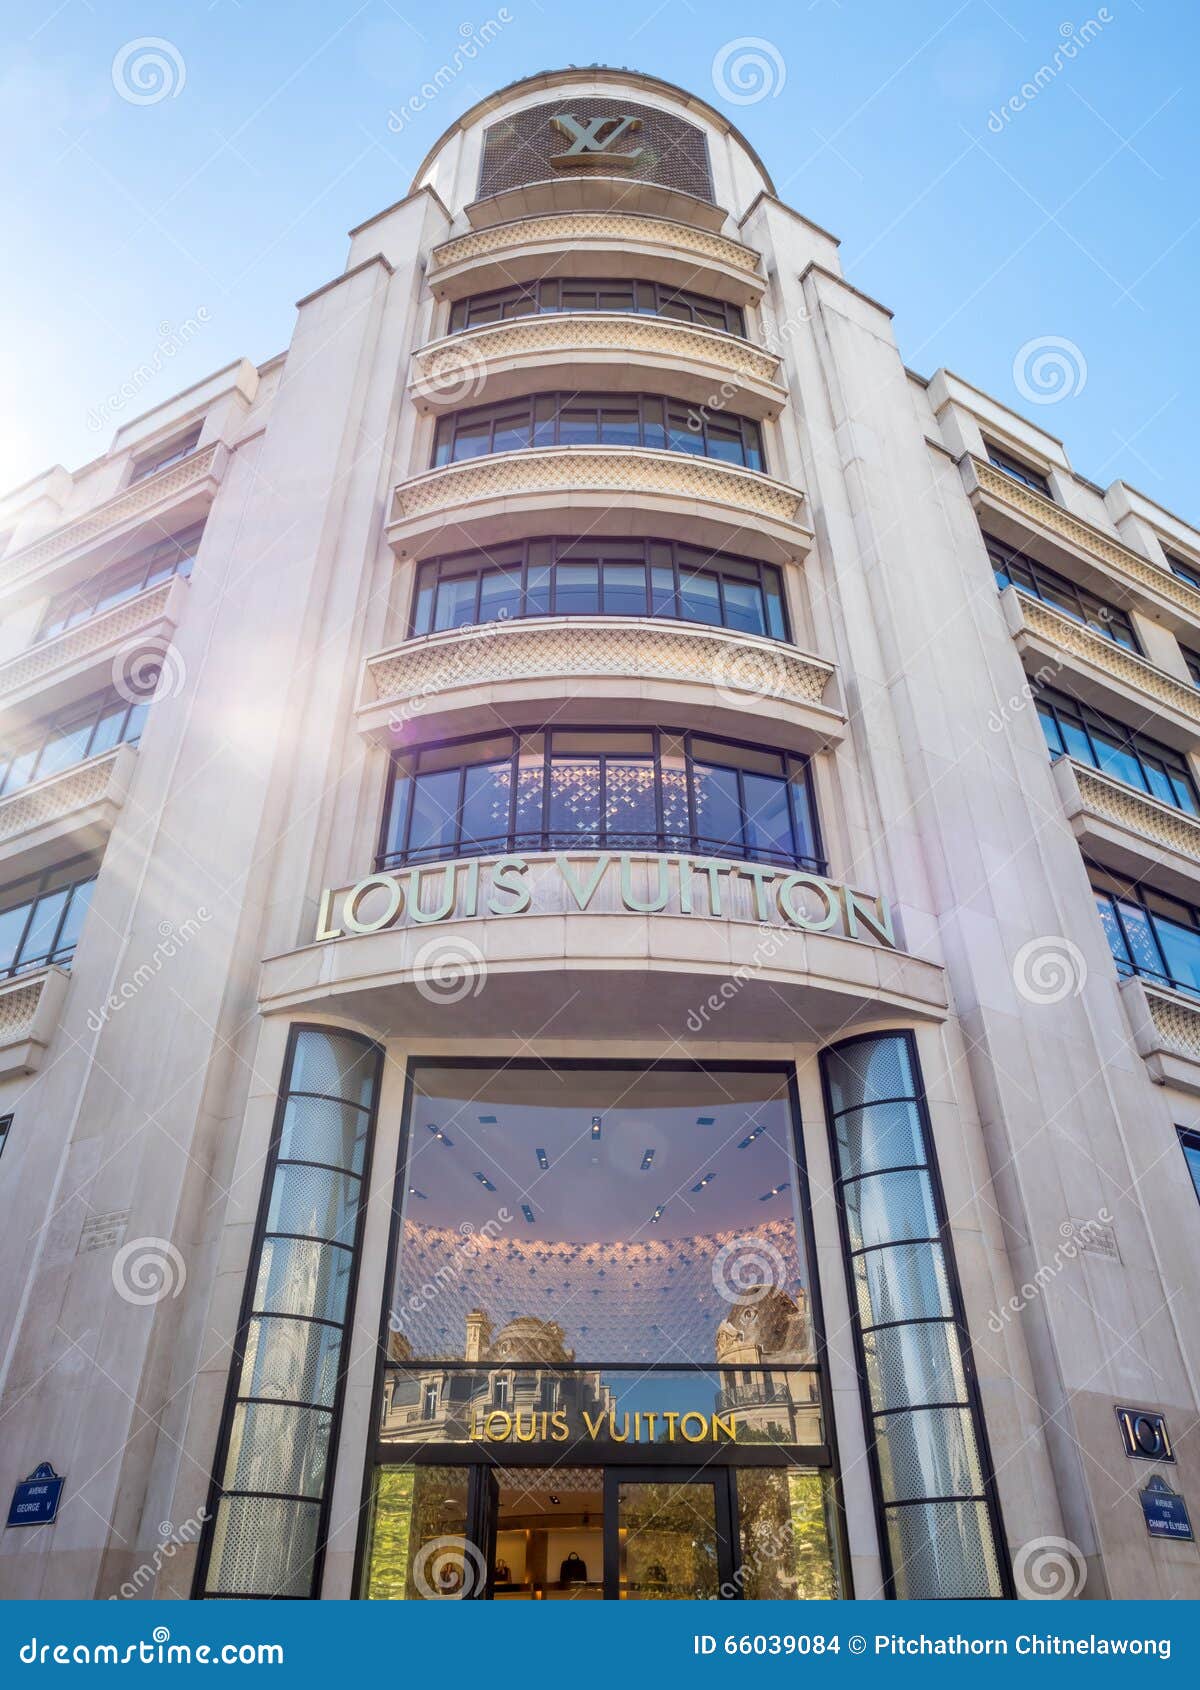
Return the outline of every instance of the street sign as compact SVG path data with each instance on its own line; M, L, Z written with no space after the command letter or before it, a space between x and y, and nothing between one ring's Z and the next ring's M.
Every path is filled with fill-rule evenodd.
M54 1522L57 1514L65 1478L57 1475L50 1463L41 1463L28 1478L15 1486L6 1526L28 1526Z
M1155 1474L1139 1494L1148 1534L1152 1537L1194 1541L1194 1535L1186 1503L1183 1497L1174 1491L1164 1478Z

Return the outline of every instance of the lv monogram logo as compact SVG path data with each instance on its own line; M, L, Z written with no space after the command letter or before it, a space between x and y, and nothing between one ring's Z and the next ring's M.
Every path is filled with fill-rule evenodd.
M565 152L550 156L551 165L577 167L596 163L627 168L639 162L644 157L644 149L627 152L613 151L615 143L624 135L640 128L641 120L631 115L594 117L583 124L573 116L563 114L552 117L551 122L571 144Z

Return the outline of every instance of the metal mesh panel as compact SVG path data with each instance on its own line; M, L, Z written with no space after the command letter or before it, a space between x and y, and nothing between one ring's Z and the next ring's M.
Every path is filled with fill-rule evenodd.
M289 1099L285 1110L279 1153L281 1159L293 1158L328 1163L357 1172L361 1172L369 1115L355 1106L304 1096Z
M878 1449L885 1500L889 1502L931 1496L969 1496L983 1493L983 1477L971 1416L968 1408L914 1410L889 1414L876 1421Z
M267 1232L295 1233L352 1244L357 1215L360 1182L354 1175L301 1165L280 1163L272 1189L267 1225Z
M309 1030L297 1036L292 1072L288 1090L293 1091L314 1092L356 1103L364 1108L369 1105L375 1069L374 1051L357 1039Z
M901 1599L942 1598L1000 1598L1004 1593L996 1558L991 1525L984 1502L917 1504L887 1510L888 1536L897 1594Z
M601 98L565 95L556 101L517 112L488 127L484 134L478 195L481 199L515 187L563 175L620 174L682 190L712 204L714 195L704 132L670 112L628 101L622 93ZM562 113L575 119L586 128L593 118L634 116L640 124L614 140L612 154L585 157L579 167L553 165L551 159L565 154L572 143L551 120ZM641 154L635 163L621 163L619 155Z
M941 1246L926 1244L899 1244L852 1259L862 1325L867 1326L922 1317L950 1316L952 1312L948 1283Z
M885 1168L924 1163L926 1159L920 1115L915 1104L900 1102L874 1105L851 1111L835 1120L835 1130L841 1175L845 1178Z
M245 1593L284 1597L306 1597L311 1594L312 1568L318 1531L319 1507L315 1502L287 1501L263 1497L235 1497L222 1499L218 1507L206 1591L213 1595Z
M912 1170L874 1175L847 1185L844 1192L847 1222L852 1250L888 1242L937 1236L938 1231L937 1216L929 1178L926 1172Z
M835 1113L881 1100L914 1097L915 1088L908 1046L906 1040L888 1037L853 1044L827 1054L827 1073L832 1108Z
M310 1316L333 1321L342 1321L352 1263L351 1252L328 1245L267 1237L263 1244L254 1301L255 1312Z
M250 1320L239 1391L241 1395L306 1401L331 1406L334 1400L341 1349L341 1331L307 1321L267 1317Z
M291 1493L316 1499L320 1497L325 1475L331 1415L328 1410L287 1405L250 1403L239 1405L235 1412L223 1482L224 1489Z
M865 1334L863 1342L872 1407L878 1409L932 1402L965 1401L967 1394L958 1335L952 1323L889 1327Z

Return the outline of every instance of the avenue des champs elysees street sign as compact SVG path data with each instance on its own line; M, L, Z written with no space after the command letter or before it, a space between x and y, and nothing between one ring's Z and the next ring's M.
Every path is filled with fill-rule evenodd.
M314 939L318 942L374 933L388 928L487 917L588 912L595 914L666 914L705 919L741 921L869 940L891 948L897 947L887 900L813 874L750 861L628 853L596 852L467 859L370 874L349 888L326 888L321 895Z

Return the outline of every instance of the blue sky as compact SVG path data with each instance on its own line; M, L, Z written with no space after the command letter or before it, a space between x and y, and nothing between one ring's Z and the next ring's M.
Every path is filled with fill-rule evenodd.
M5 261L0 287L0 489L59 461L73 468L104 450L112 436L106 401L162 341L181 343L121 421L242 354L260 362L286 346L297 299L343 268L346 230L406 193L413 170L442 129L482 94L540 69L599 61L653 72L707 97L740 125L773 171L781 197L840 237L848 278L893 309L904 361L926 374L943 363L1064 438L1076 468L1103 484L1118 476L1200 524L1200 491L1192 485L1200 394L1194 320L1200 225L1195 180L1198 11L1188 0L1066 0L1056 6L1025 0L759 0L732 9L713 0L508 0L506 24L450 87L396 135L387 120L454 51L461 26L501 16L491 0L452 10L382 0L9 1L0 33L0 128L5 166ZM713 59L729 41L749 35L770 44L764 97L736 105L714 86ZM1066 396L1032 404L1018 390L1022 349L1046 336L1071 343ZM147 36L160 40L173 92L146 104L117 93L113 61ZM1091 19L1093 38L1017 112L1005 105Z

